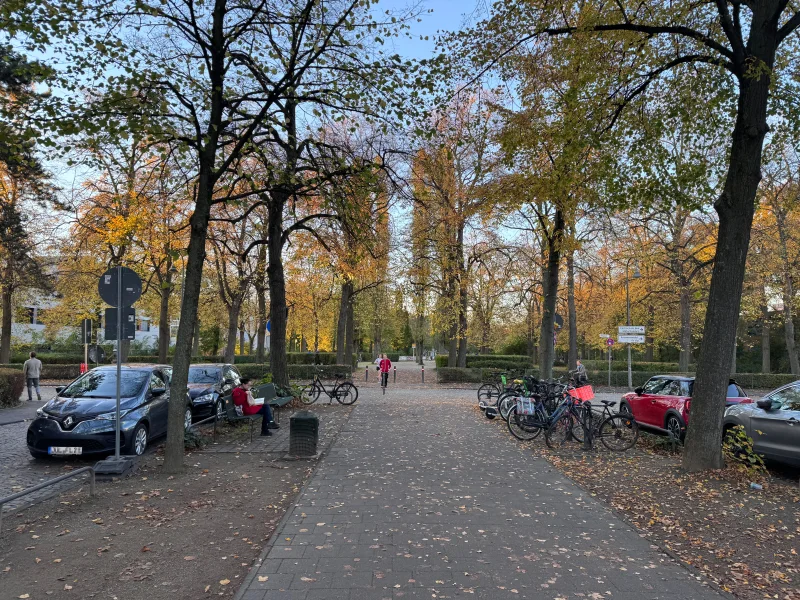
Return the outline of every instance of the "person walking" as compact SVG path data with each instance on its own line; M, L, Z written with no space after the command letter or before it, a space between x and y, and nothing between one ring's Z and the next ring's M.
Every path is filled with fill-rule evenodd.
M29 356L31 357L23 363L23 376L26 382L28 397L28 401L32 401L32 388L35 388L38 400L38 401L42 401L40 386L40 382L42 363L36 356L36 352L31 351Z
M271 408L265 399L264 405L257 405L250 390L252 385L250 378L242 378L239 386L234 389L232 395L234 405L241 407L243 416L248 416L262 414L261 436L272 436L270 429L280 429L279 425L274 422Z
M381 355L381 359L378 367L380 371L381 375L381 387L385 389L388 385L389 374L392 364L385 353Z

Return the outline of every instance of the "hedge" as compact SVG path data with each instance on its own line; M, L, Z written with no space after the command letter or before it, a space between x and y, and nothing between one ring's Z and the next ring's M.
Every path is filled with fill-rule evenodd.
M641 371L669 373L675 373L679 372L679 364L671 362L632 362L632 371ZM588 370L607 371L609 362L600 360L585 360L581 362ZM627 361L612 361L612 371L627 371Z
M322 379L333 379L336 374L344 374L349 377L352 373L352 367L345 365L325 365L321 366L305 365L287 365L287 371L290 379L312 379L318 371ZM236 366L242 376L254 379L260 379L270 372L270 368L268 364L245 364Z
M309 353L290 353L287 353L287 362L294 365L309 364L315 364L315 361L322 365L331 365L336 364L336 353L331 352ZM202 362L205 363L225 363L224 357L220 355L211 356L193 357L191 362L196 363ZM130 355L127 362L145 363L154 362L158 359L156 355ZM257 355L236 355L233 362L238 365L249 364L257 364ZM174 354L170 354L168 359L171 363Z
M515 364L524 363L526 367L530 367L532 363L532 359L524 355L466 355L466 368L477 367L491 367L496 363L500 369L506 367L504 365L513 363ZM448 359L448 355L440 355L435 356L436 368L447 367Z
M741 373L732 376L746 391L772 389L791 383L798 380L797 376L787 374ZM464 368L446 368L437 368L437 380L442 383L449 382L482 382L497 381L496 370L492 369ZM652 372L632 371L632 379L634 387L642 386L652 376L670 374L663 371ZM588 371L589 381L595 386L608 386L608 371ZM611 385L615 387L627 387L628 375L627 371L611 371ZM563 376L566 380L567 370L562 368L554 368L553 377L558 378ZM525 374L538 376L538 369L526 369ZM693 372L681 375L694 376Z
M25 380L20 370L12 369L0 369L0 407L5 407L16 406L25 386Z
M80 375L80 364L43 364L42 368L41 379L71 380ZM5 365L0 365L0 369L11 369L17 371L22 371L23 364L7 364Z

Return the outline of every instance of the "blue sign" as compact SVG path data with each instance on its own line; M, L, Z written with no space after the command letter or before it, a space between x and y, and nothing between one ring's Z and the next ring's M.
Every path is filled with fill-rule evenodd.
M268 320L266 324L266 328L267 332L271 332L271 320Z

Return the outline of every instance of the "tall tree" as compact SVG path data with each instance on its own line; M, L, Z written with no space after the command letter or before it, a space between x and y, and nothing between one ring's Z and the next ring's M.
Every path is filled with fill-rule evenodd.
M800 10L789 0L765 0L753 3L721 2L686 5L658 0L607 3L594 1L579 4L538 1L496 3L492 18L480 28L490 34L479 42L485 60L492 61L527 42L548 38L594 50L600 45L609 48L619 46L635 51L621 53L617 78L621 79L616 97L620 111L647 90L648 85L682 64L694 63L705 66L704 77L731 77L737 85L735 116L725 182L715 205L720 224L704 331L716 333L703 338L692 404L692 419L682 463L689 472L722 467L722 417L739 315L746 258L761 171L763 142L769 130L768 114L779 106L790 107L786 100L792 89L784 84L793 61L788 58L797 53L797 39L793 34L800 26ZM474 35L469 44L476 46Z

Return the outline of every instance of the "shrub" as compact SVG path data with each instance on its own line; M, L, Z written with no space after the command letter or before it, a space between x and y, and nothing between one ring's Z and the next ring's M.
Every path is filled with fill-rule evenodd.
M454 382L459 383L470 382L477 383L482 381L482 369L442 367L436 369L437 382L442 383Z
M744 427L737 425L726 430L723 440L723 453L726 460L727 461L743 465L748 473L764 472L766 469L763 458L754 451L753 440L746 433Z
M321 366L307 365L287 365L287 371L290 379L312 379L318 371L321 379L334 379L336 374L343 374L348 378L352 373L352 367L347 365L325 365ZM269 374L271 376L269 364L245 364L236 366L241 375L255 380L259 380L265 377Z
M0 369L0 407L5 407L16 406L25 386L25 380L21 370L11 369Z

